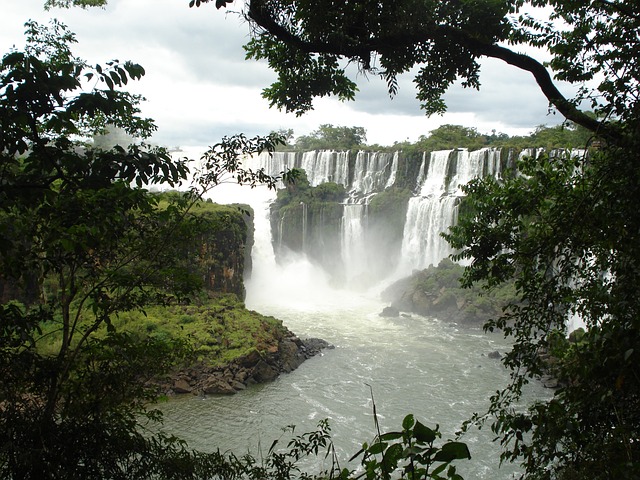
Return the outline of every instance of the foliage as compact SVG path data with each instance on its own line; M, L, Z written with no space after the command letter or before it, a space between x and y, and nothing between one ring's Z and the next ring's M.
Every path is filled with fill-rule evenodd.
M500 316L509 305L519 303L513 280L487 291L475 284L464 288L459 284L464 272L464 267L448 259L444 259L436 266L430 266L426 269L414 273L409 277L398 281L386 288L382 293L383 300L389 301L399 309L413 312L423 315L432 315L437 316L441 311L446 311L446 317L457 322L482 324L486 320Z
M309 182L305 170L296 170L296 181L285 184L285 188L278 190L276 200L272 206L272 210L278 210L285 206L293 204L297 205L302 202L309 205L319 203L342 202L346 196L346 191L344 186L333 182L328 182L312 187Z
M138 98L118 89L145 74L139 64L115 62L92 67L70 53L75 36L56 21L48 28L28 22L26 49L4 54L0 69L0 245L0 274L4 295L0 311L0 476L7 478L178 478L196 474L199 456L188 452L176 438L145 433L140 422L159 420L158 414L146 406L154 397L144 382L153 375L163 373L190 353L188 345L174 339L151 337L141 340L115 327L123 312L142 311L149 305L169 305L198 293L203 283L181 260L185 244L210 226L188 213L201 194L226 180L254 186L261 181L274 185L276 179L243 168L237 156L265 149L272 151L277 137L250 139L239 136L224 139L204 154L192 191L184 196L167 196L159 209L159 197L147 193L145 185L178 186L189 174L188 159L173 160L166 150L139 143L107 150L90 146L89 138L115 125L135 136L146 138L156 129L152 121L138 116Z
M294 137L294 129L279 129L279 130L271 132L281 138L284 144L276 146L278 151L289 151L293 149L292 141Z
M512 369L512 384L493 398L491 412L496 418L493 428L504 446L503 460L522 460L529 478L636 478L640 470L640 452L636 440L640 432L640 383L637 373L637 354L639 350L638 297L637 291L640 256L637 237L640 227L637 205L639 166L636 149L611 148L591 152L589 157L524 159L519 166L519 175L499 181L489 178L474 181L466 187L470 207L447 237L454 247L463 249L459 257L471 261L464 274L465 286L484 281L491 288L515 277L516 292L522 303L485 325L488 330L499 329L515 340L513 349L505 358L505 364ZM537 403L524 412L514 409L524 385L548 371L549 366L539 354L557 345L557 331L566 336L567 319L577 316L588 326L581 341L561 354L551 370L556 377L567 380L550 401Z
M369 229L373 238L380 244L386 243L390 245L394 243L399 246L401 245L409 199L411 196L411 190L404 188L391 187L371 197L368 207L367 220ZM390 248L385 251L399 251L399 248ZM390 258L391 263L398 260L394 258ZM392 269L392 264L387 267Z
M255 350L265 352L271 347L276 347L287 331L279 320L245 309L243 303L233 294L219 295L186 305L152 306L145 309L146 316L139 312L125 312L115 322L115 327L145 341L146 338L168 340L172 342L186 342L192 355L189 359L198 361L210 366L222 366ZM55 337L47 340L54 343Z
M474 128L446 124L439 127L431 131L429 136L421 136L417 143L418 148L423 151L428 152L453 148L467 148L474 150L484 147L488 144L487 139Z
M455 441L448 441L439 446L434 443L442 436L437 425L434 430L415 420L413 415L407 415L402 424L402 432L379 433L370 445L365 443L362 449L351 458L350 462L361 457L359 469L341 468L330 434L331 430L328 420L320 420L315 431L295 435L295 426L285 427L283 437L273 441L268 451L257 457L249 453L239 458L234 454L217 452L204 458L202 471L207 473L209 478L216 480L293 480L325 480L329 479L342 480L388 480L395 478L445 480L463 480L452 463L457 460L471 458L466 444ZM313 473L309 472L308 461L311 457L325 461L328 465ZM284 436L288 433L292 435L287 441Z
M46 0L44 6L48 10L52 8L62 8L79 7L83 8L96 7L105 7L109 0Z
M369 211L371 215L382 215L390 217L397 217L402 220L405 216L408 199L411 197L411 192L407 189L403 189L392 187L390 187L372 197L369 206Z
M359 478L365 478L369 480L379 479L383 480L393 478L392 474L398 471L402 472L402 477L410 480L429 479L441 479L462 480L461 476L457 474L455 466L449 464L455 460L471 458L468 448L463 442L449 441L438 447L433 443L441 437L438 425L433 430L415 419L413 415L409 414L403 419L401 432L390 432L378 435L370 445L365 443L362 448L352 459L362 455L361 462L364 468L364 472Z
M379 77L386 83L389 95L393 97L398 91L398 75L414 70L418 99L428 115L446 111L443 95L454 82L476 89L480 87L480 56L494 58L530 73L549 102L566 118L611 140L619 139L621 135L616 125L596 120L576 108L577 102L566 99L557 88L547 67L529 55L517 52L514 48L530 45L548 48L553 57L548 63L557 78L575 83L594 80L598 82L597 91L582 90L578 99L588 97L600 119L613 115L621 118L635 97L638 81L638 65L635 59L637 19L637 5L629 0L589 3L554 0L530 1L444 2L414 0L371 2L350 2L329 8L310 1L246 0L245 13L253 28L253 37L246 46L247 57L257 60L265 59L278 76L277 80L262 93L276 107L301 114L311 109L313 98L334 95L341 99L354 99L358 87L347 72L344 64L355 63L361 72ZM205 4L210 0L190 1L190 6ZM226 6L226 1L216 1L216 8ZM538 19L548 15L549 9L553 12L548 21Z
M625 122L637 123L638 119L637 101L638 81L640 77L640 64L637 54L637 33L639 26L639 8L636 2L625 0L610 2L596 2L587 4L579 1L550 0L542 2L530 2L535 6L547 6L552 8L548 21L540 21L531 14L523 11L514 23L511 37L515 42L546 47L552 56L549 66L555 73L556 78L581 85L577 100L590 100L591 107L600 118L611 118ZM605 137L605 132L597 131Z
M363 145L366 141L366 130L362 127L335 127L330 124L322 124L318 129L307 136L304 135L297 138L295 144L296 148L301 151L318 150L327 150L331 149L338 150L348 150L356 148Z

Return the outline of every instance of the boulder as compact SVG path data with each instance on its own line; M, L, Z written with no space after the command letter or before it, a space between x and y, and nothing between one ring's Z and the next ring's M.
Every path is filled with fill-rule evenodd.
M264 361L260 361L254 368L251 376L259 383L269 382L275 380L278 375L278 371L270 365Z
M399 317L400 313L399 309L397 307L393 306L386 306L382 311L379 315L379 316L384 317Z
M194 390L193 389L190 384L186 379L182 378L177 378L174 382L172 386L172 390L176 393L190 393Z
M277 346L272 345L261 352L256 350L223 366L217 367L207 366L201 363L191 366L187 369L176 372L172 380L165 384L157 384L160 389L168 394L180 394L197 392L201 394L234 394L250 385L272 381L282 373L289 373L298 367L307 359L318 354L324 349L334 347L323 340L316 338L302 340L291 334L281 339Z
M236 389L235 389L225 381L221 378L217 377L211 377L206 380L203 386L202 391L206 394L227 394L227 395L236 393Z
M305 356L309 358L318 354L325 349L331 349L335 348L334 346L322 339L316 338L307 338L302 341L302 346Z
M296 369L303 363L306 358L298 345L289 339L286 339L280 342L279 349L281 368L283 372L288 373Z

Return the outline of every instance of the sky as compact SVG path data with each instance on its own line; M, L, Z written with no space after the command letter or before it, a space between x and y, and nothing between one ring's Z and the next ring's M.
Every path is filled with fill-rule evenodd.
M360 89L354 101L344 103L332 98L315 100L313 111L300 117L271 108L260 92L277 78L265 63L247 60L242 46L249 40L250 27L239 13L242 2L237 0L226 9L217 10L212 2L197 8L188 8L189 0L111 0L105 9L56 9L46 12L43 7L44 0L0 0L0 51L3 56L13 46L20 48L24 42L24 23L29 19L47 24L49 18L58 18L76 34L78 42L73 49L74 53L91 64L130 60L143 66L147 72L141 81L129 83L127 90L145 96L142 114L155 120L158 128L152 142L169 147L211 146L224 137L244 132L247 136L262 135L281 129L293 129L295 136L310 134L322 124L366 128L368 144L390 145L408 140L413 142L444 123L476 128L481 133L502 132L512 135L526 135L540 125L557 125L563 120L559 115L549 114L548 103L529 74L508 66L497 60L485 59L482 63L480 92L453 86L444 98L449 108L445 115L428 117L420 110L411 76L401 77L399 94L390 100L384 81L376 77L365 77L353 72Z

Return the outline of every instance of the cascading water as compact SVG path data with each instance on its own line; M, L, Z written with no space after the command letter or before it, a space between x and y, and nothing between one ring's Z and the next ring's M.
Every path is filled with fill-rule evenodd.
M422 269L435 264L454 252L441 234L457 222L457 208L463 193L461 188L474 178L490 175L497 176L501 174L500 149L484 148L470 153L467 149L450 150L431 152L428 163L423 159L418 179L422 181L419 191L419 195L409 200L402 242L401 259L396 276L404 276L410 274L413 269Z
M190 447L210 451L218 448L241 455L249 450L258 457L260 445L266 450L273 440L282 436L281 427L295 423L297 433L312 430L320 419L329 418L337 453L342 464L376 434L370 386L374 393L378 420L383 431L398 430L405 414L412 413L426 425L440 424L445 438L449 438L472 413L486 411L489 396L509 380L508 372L487 353L507 350L508 345L501 335L486 335L478 328L465 328L433 318L413 317L383 318L378 315L384 304L369 292L355 292L334 288L323 269L311 263L304 254L288 256L286 262L276 262L273 244L269 209L276 195L265 189L215 189L213 201L250 203L254 210L255 237L252 276L246 281L247 307L280 319L299 336L323 338L337 347L304 363L301 367L269 384L252 386L233 396L184 397L164 405L166 430L185 439ZM375 239L367 236L366 205L353 200L343 205L341 251L331 252L343 260L348 275L357 276L364 274L370 261L364 246ZM499 470L499 447L491 442L492 433L485 429L469 431L462 439L471 449L472 461L459 462L459 471L466 479L507 480L518 470L508 465ZM419 195L413 201L437 197L441 203L458 201L459 196L449 193L446 177L454 173L462 179L463 166L453 165L465 154L449 151L431 154L425 163ZM442 226L426 226L428 215L410 206L405 224L423 224L422 235L440 233ZM291 168L301 155L285 154L270 166L272 173L282 172L285 160ZM349 172L341 178L366 178L366 173ZM339 168L333 164L322 176L334 176ZM432 258L416 259L415 263L437 262L438 252ZM390 171L380 182L381 187L389 186ZM530 396L538 398L544 393L538 388ZM454 205L437 205L444 210L454 209Z
M341 240L341 245L342 249L341 253L344 266L344 273L347 283L366 273L367 263L367 258L365 245L366 211L366 205L358 203L348 204L344 205L343 210Z
M348 152L320 151L310 151L302 154L301 162L296 167L305 170L309 182L313 187L325 182L332 182L347 186L348 178Z
M423 155L414 182L403 177L399 184L398 175L400 163L407 172L407 163L400 152L358 152L350 160L348 152L316 151L299 154L279 153L270 158L265 153L251 160L256 168L264 168L267 173L276 174L288 168L303 168L312 187L331 181L344 186L349 196L343 203L339 234L336 244L340 250L338 257L342 262L342 268L337 270L344 281L367 277L371 280L382 280L380 270L388 277L391 273L389 268L381 268L373 259L399 259L396 268L396 276L409 274L412 270L426 268L452 253L448 243L439 235L456 222L459 199L463 194L461 187L473 178L488 175L501 176L501 149L485 148L471 152L465 149L438 151ZM375 238L382 228L378 223L376 232L371 232L365 216L367 206L375 196L393 187L411 188L418 193L408 200L403 231L397 235L402 239L397 245L390 242L380 246ZM296 222L304 229L300 234L304 244L300 253L309 253L306 247L314 242L304 242L308 235L315 236L307 223L307 209L304 205L301 209L303 217ZM296 221L289 211L280 217L278 244L282 244L283 224ZM335 256L332 260L333 269L326 267L329 275L336 275Z
M350 190L350 196L355 197L364 197L392 185L394 180L398 163L398 153L394 154L379 152L365 152L361 151L357 153L354 170L354 178Z

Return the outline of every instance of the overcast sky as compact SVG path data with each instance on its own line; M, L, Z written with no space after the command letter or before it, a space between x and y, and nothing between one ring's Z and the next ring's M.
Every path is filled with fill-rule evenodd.
M246 60L242 46L249 39L249 25L236 13L216 9L213 3L190 9L187 0L110 0L107 9L79 9L43 11L44 0L0 0L0 52L5 53L13 46L21 47L24 40L24 24L29 18L43 23L52 17L58 18L77 34L78 43L73 49L77 55L93 64L115 59L136 61L146 69L146 76L140 81L129 84L128 91L144 94L143 115L154 118L159 128L153 141L169 147L204 146L215 144L224 136L242 132L249 136L266 134L274 130L293 128L296 135L308 134L322 124L366 128L368 143L387 145L406 140L414 141L440 125L447 123L474 127L484 134L494 130L511 134L527 134L540 124L554 125L561 122L559 115L548 115L547 102L529 75L492 59L483 62L480 92L454 87L447 93L448 114L427 118L419 108L411 77L401 79L399 95L392 100L387 96L384 82L374 77L356 77L360 90L354 102L342 103L333 99L315 100L315 110L301 117L271 109L260 93L276 78L265 64ZM231 11L240 9L241 3L237 0L231 7Z

